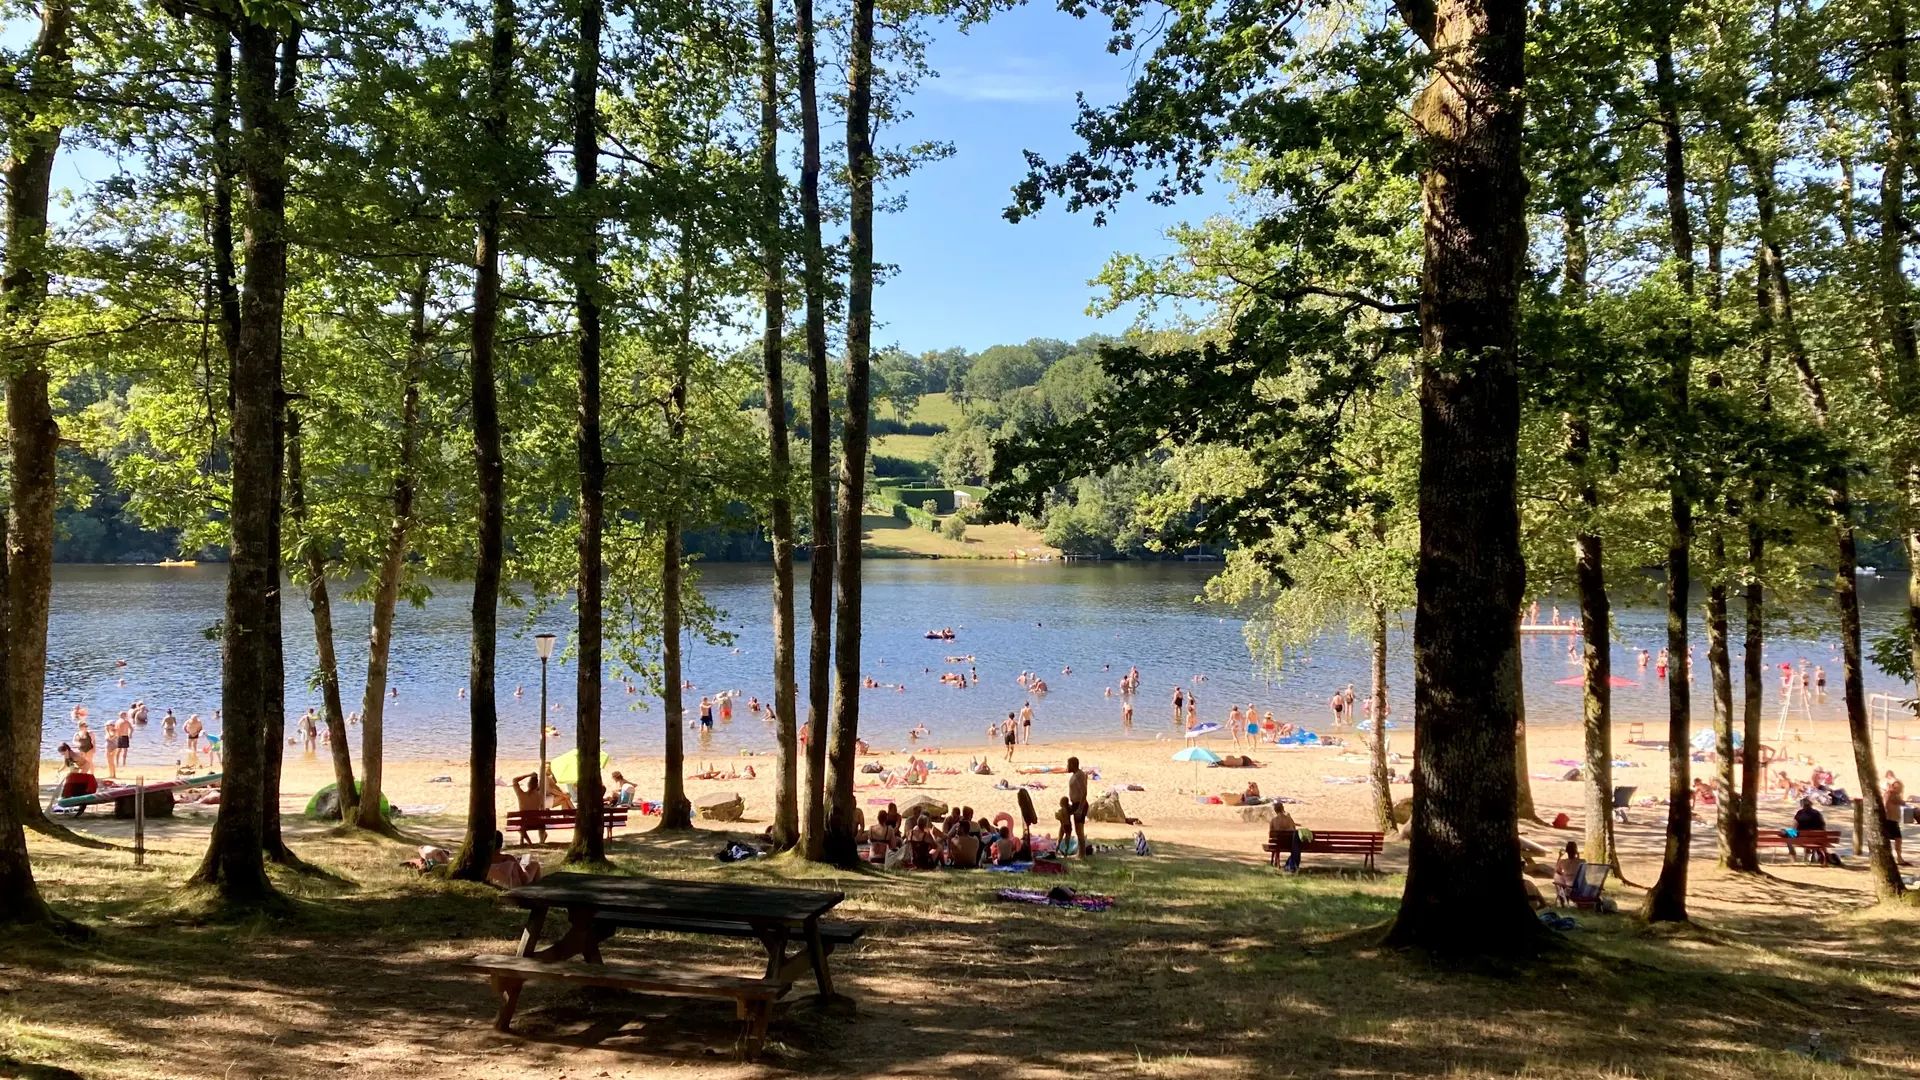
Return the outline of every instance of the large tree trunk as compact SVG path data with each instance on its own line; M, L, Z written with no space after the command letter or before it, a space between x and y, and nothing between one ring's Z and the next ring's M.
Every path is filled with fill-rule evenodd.
M289 407L286 422L288 512L300 533L300 553L308 579L307 594L314 625L319 682L322 694L324 718L329 734L330 750L343 821L353 822L356 803L353 769L344 720L325 555L322 546L308 530L307 500L304 481L302 432L298 412Z
M1909 34L1905 0L1888 0L1883 69L1879 81L1889 129L1883 159L1880 202L1881 222L1876 268L1884 332L1889 342L1894 376L1891 383L1893 411L1911 422L1920 408L1920 357L1912 324L1911 285L1907 274L1905 249L1910 225L1906 213L1906 177L1911 166L1915 129L1913 97L1910 85ZM1906 618L1915 672L1920 672L1920 447L1910 435L1903 446L1904 535L1909 567ZM1920 675L1916 675L1916 689L1920 691Z
M871 143L870 113L873 78L874 0L854 0L848 67L849 85L847 136L850 196L850 233L846 387L840 489L838 500L833 725L829 775L825 860L849 867L858 861L854 795L861 682L861 567L862 515L868 440L873 277L873 209L876 162Z
M498 741L495 676L497 641L497 612L504 547L504 463L502 455L495 356L500 303L500 237L505 193L496 188L483 206L477 232L471 337L471 404L478 503L478 548L475 562L469 662L470 782L467 828L452 876L477 881L484 880L494 852L497 821L495 782ZM513 0L493 0L487 104L481 123L486 144L503 154L506 140L506 99L513 74L516 11Z
M1644 913L1649 921L1683 921L1688 918L1686 904L1692 825L1690 761L1690 689L1688 665L1688 599L1693 528L1691 493L1683 450L1675 446L1669 466L1670 540L1666 563L1668 679L1669 808L1661 874L1646 899ZM1663 134L1666 190L1671 245L1683 293L1690 298L1695 292L1695 273L1691 218L1686 202L1685 152L1670 40L1663 37L1656 65L1658 103ZM1676 422L1689 411L1692 339L1689 331L1674 344L1669 374L1669 395Z
M1749 503L1745 506L1747 547L1744 595L1743 690L1742 717L1744 745L1741 751L1742 779L1735 839L1735 868L1759 873L1757 803L1767 778L1759 760L1764 716L1765 659L1765 532L1761 516L1769 498L1769 488L1763 472L1752 484ZM1771 411L1771 310L1767 284L1762 274L1756 281L1755 335L1759 342L1758 405L1763 412Z
M774 641L773 670L773 702L778 752L772 844L775 850L791 849L800 839L796 750L795 622L791 472L783 369L786 270L782 242L781 201L782 183L778 157L779 113L776 20L773 0L756 0L761 88L760 165L761 169L764 287L763 363L770 465L775 488L770 507L770 528L773 562L772 626Z
M602 554L606 471L601 432L601 329L598 299L599 243L595 201L598 157L597 102L602 15L601 0L580 0L580 29L573 80L575 195L581 216L581 247L575 261L575 311L579 325L576 445L580 486L579 572L577 585L576 744L581 765L577 787L578 822L566 856L566 862L605 862L605 838L601 825L604 800L600 766L603 659Z
M809 430L810 442L811 543L809 573L809 679L806 727L810 734L805 749L805 775L800 819L803 855L814 862L824 858L827 724L830 711L835 529L833 512L831 394L826 327L827 299L820 199L821 139L816 88L815 30L812 0L795 0L798 78L803 146L800 180L802 208L803 280L806 350L810 380Z
M238 346L229 375L231 448L230 561L222 651L223 767L222 804L197 881L217 885L224 900L243 907L267 904L277 897L263 868L264 802L268 795L266 745L284 676L280 663L280 554L277 544L280 484L281 337L286 280L285 196L288 136L276 70L280 41L274 29L247 21L236 28L240 54L236 90L243 127L242 175L246 191L244 282Z
M285 752L285 663L282 595L276 588L270 598L276 631L271 640L273 669L282 673L280 680L270 683L262 807L262 843L267 854L275 863L303 870L307 866L286 847L281 832L280 792ZM276 574L284 551L283 542L284 471L287 411L283 391L281 406L274 415L272 455L275 467L271 497L275 512L270 523L270 541L276 554ZM282 41L276 91L278 107L284 117L295 109L299 59L300 24L296 21Z
M1370 782L1375 821L1382 833L1393 830L1391 778L1387 756L1386 702L1387 698L1388 615L1386 603L1375 600L1371 610L1372 711L1374 726L1370 743Z
M56 919L40 895L32 871L21 807L25 804L37 804L37 777L32 791L18 792L15 769L0 769L0 926L49 925ZM11 592L11 562L8 551L9 531L5 517L0 515L0 681L10 680ZM17 754L15 726L11 722L12 701L6 686L0 684L0 762L13 762Z
M1861 619L1856 577L1857 553L1848 473L1844 466L1835 467L1824 477L1835 541L1834 603L1839 616L1843 666L1843 692L1861 797L1867 801L1859 845L1871 859L1876 896L1883 900L1898 898L1905 890L1878 810L1881 792L1864 692ZM1824 431L1830 427L1830 414L1823 381L1814 368L1799 334L1792 304L1791 284L1774 226L1774 164L1749 146L1742 147L1755 196L1760 270L1769 290L1770 314L1781 344L1800 379L1802 390L1816 422Z
M10 607L8 665L11 752L0 757L0 771L7 772L16 821L40 826L46 821L38 799L55 506L57 497L56 454L60 434L48 399L47 350L34 327L49 290L46 243L52 168L60 143L61 127L49 118L72 75L69 45L73 13L69 0L46 0L33 50L14 79L27 83L13 88L14 136L4 167L6 231L3 272L0 276L0 323L19 344L5 351L7 433L11 453L8 603Z
M1518 611L1525 577L1515 496L1519 402L1516 366L1518 291L1526 244L1521 98L1526 12L1520 0L1441 0L1432 20L1410 19L1435 52L1437 69L1414 109L1428 155L1423 180L1424 258L1421 304L1423 359L1419 375L1423 449L1418 494L1421 528L1414 649L1415 758L1410 864L1400 909L1388 942L1465 953L1527 951L1542 937L1522 889L1515 817L1514 750Z

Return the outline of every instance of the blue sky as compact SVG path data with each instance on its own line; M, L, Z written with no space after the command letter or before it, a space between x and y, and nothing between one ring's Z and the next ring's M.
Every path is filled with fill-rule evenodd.
M1055 160L1079 146L1071 128L1077 90L1098 104L1114 101L1124 92L1133 58L1107 54L1105 22L1076 19L1041 1L998 14L993 21L964 35L950 25L937 29L928 59L941 76L922 85L912 100L913 119L889 135L892 142L942 138L955 144L955 156L924 167L904 181L908 208L876 223L876 257L899 268L876 294L876 339L917 351L958 345L973 350L1042 335L1070 340L1095 331L1119 332L1131 321L1125 312L1097 321L1084 313L1092 291L1086 283L1114 252L1158 252L1169 249L1161 231L1178 220L1196 220L1225 205L1214 191L1175 208L1161 208L1136 195L1099 228L1086 213L1072 214L1055 205L1015 226L1002 218L1013 184L1025 175L1025 149Z
M957 346L974 350L1040 336L1071 340L1095 331L1120 332L1132 321L1128 311L1097 320L1084 313L1093 290L1086 284L1114 252L1165 252L1164 229L1173 222L1200 218L1225 206L1213 190L1169 210L1136 195L1111 216L1105 228L1055 205L1016 226L1003 220L1012 185L1025 176L1024 150L1055 160L1080 146L1072 131L1076 91L1098 104L1112 103L1125 91L1133 58L1106 53L1106 24L1098 18L1079 20L1037 0L963 34L952 23L936 26L927 59L940 76L923 83L911 101L912 119L883 135L889 142L949 141L955 155L922 168L887 192L907 194L907 209L876 222L876 258L897 268L876 293L876 344L896 344L915 352ZM68 147L58 161L55 185L76 187L112 171L105 158ZM0 43L17 46L32 27L0 25Z

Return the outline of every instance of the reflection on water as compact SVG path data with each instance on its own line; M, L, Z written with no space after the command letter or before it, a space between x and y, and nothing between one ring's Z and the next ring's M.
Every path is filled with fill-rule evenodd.
M1086 563L1043 565L985 562L869 561L864 606L866 672L883 686L863 692L862 730L877 747L905 746L916 723L928 727L925 745L985 743L988 723L1032 700L1037 740L1065 734L1154 739L1172 733L1170 698L1175 685L1198 691L1202 718L1224 721L1230 705L1252 703L1283 718L1325 726L1330 693L1351 682L1366 696L1367 646L1335 630L1277 680L1261 673L1249 658L1236 613L1195 601L1211 568L1187 564ZM148 703L153 721L135 734L129 767L174 763L182 751L159 730L165 709L210 716L219 703L219 646L204 633L222 617L225 567L57 567L50 634L45 757L72 732L66 716L74 705L88 706L96 729L136 698ZM396 621L386 739L395 758L465 758L468 586L440 582L424 608L402 607ZM745 698L770 692L769 574L764 566L721 564L704 567L702 584L737 638L731 646L688 645L689 720L702 694L741 690L733 721L687 743L692 756L772 748L772 731L745 713ZM539 670L531 635L537 628L567 633L568 612L558 607L536 628L500 637L500 754L528 759L537 753ZM1665 687L1636 664L1639 647L1657 651L1664 639L1664 613L1652 606L1616 607L1615 671L1640 684L1614 691L1622 719L1664 717ZM1558 634L1528 636L1525 655L1529 723L1577 722L1580 690L1555 683L1580 673ZM658 751L662 719L659 701L608 682L604 735L613 754ZM289 732L304 709L318 705L310 615L298 590L288 590L286 616ZM1797 633L1769 649L1770 664L1804 658L1829 672L1830 698L1814 715L1839 716L1839 660L1827 619L1810 610ZM358 706L368 608L335 600L335 622L347 708ZM1863 581L1869 635L1892 625L1904 596L1903 580ZM571 743L574 670L557 658L550 676L550 703L560 750ZM1403 718L1411 684L1407 635L1396 628L1388 679ZM1697 619L1696 722L1711 716L1703 629ZM1134 724L1124 729L1118 683L1130 664L1142 671ZM968 667L947 658L972 656L981 682L963 691L940 683L939 673ZM1031 697L1014 681L1022 670L1041 674L1050 692ZM1870 669L1868 692L1901 688ZM955 627L956 641L927 640L926 629ZM1769 683L1769 711L1778 708L1778 683ZM518 631L514 608L501 621Z

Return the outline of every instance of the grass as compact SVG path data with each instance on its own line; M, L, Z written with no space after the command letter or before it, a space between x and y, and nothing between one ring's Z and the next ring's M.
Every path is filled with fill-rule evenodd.
M1046 546L1042 534L1015 524L968 525L965 541L952 541L943 535L908 523L888 515L869 515L863 517L865 551L881 557L955 558L1009 558L1009 553L1017 549L1033 554L1057 554L1057 550Z
M301 854L352 884L277 876L294 901L288 920L205 924L172 900L205 834L181 824L164 830L148 870L132 870L128 854L35 840L36 869L53 902L101 931L84 947L10 937L0 948L0 1062L58 1065L88 1078L647 1076L739 1077L802 1072L989 1080L1033 1076L1269 1077L1274 1076L1750 1077L1834 1080L1914 1075L1920 1068L1914 915L1856 910L1777 878L1743 888L1740 907L1705 934L1648 936L1629 918L1583 915L1566 955L1535 967L1492 973L1452 970L1376 945L1399 900L1400 878L1329 870L1290 878L1207 851L1160 844L1154 858L1103 857L1073 868L1068 884L1119 899L1105 914L995 902L991 890L1004 884L1057 883L980 874L843 873L782 858L725 866L712 858L723 837L627 835L612 846L618 872L832 887L848 894L836 914L868 925L866 938L833 958L838 987L855 1007L825 1007L802 995L773 1027L774 1051L754 1067L731 1060L732 1011L713 1002L530 986L512 1037L492 1034L485 985L449 969L457 957L508 947L522 919L487 888L415 876L397 865L411 851L399 842L314 833L294 838ZM608 943L607 956L745 971L757 967L757 946L677 936L625 934Z

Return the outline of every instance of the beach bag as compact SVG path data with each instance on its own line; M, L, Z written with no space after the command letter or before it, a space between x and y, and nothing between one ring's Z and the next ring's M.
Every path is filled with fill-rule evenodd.
M904 844L894 846L888 851L883 864L885 869L900 869L905 865L906 855L906 848Z
M1137 831L1134 843L1134 855L1143 857L1152 855L1152 853L1149 843L1143 831Z

